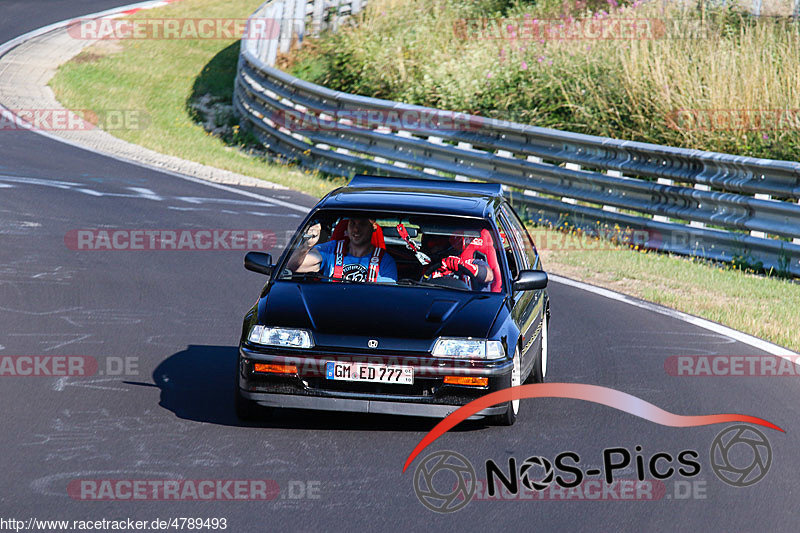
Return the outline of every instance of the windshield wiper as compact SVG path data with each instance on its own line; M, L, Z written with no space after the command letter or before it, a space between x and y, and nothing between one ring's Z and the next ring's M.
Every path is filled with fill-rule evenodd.
M471 292L471 289L464 284L463 287L450 284L438 283L430 279L419 281L411 279L404 279L399 281L398 280L398 285L418 286L419 287L442 289L453 289L455 290Z
M356 284L369 283L365 281L357 281L344 278L336 278L329 276L322 275L316 272L308 272L304 273L297 273L292 275L291 281L331 281L335 282ZM394 285L395 283L393 282L375 282L371 284Z

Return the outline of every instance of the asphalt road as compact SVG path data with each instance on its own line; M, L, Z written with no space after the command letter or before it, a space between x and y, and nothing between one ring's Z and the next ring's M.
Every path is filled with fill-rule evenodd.
M710 469L710 443L725 425L690 428L665 427L601 405L564 399L523 400L519 423L509 429L470 423L442 437L422 454L448 449L467 456L482 479L488 458L502 465L536 455L552 459L562 451L577 452L586 468L601 465L603 448L641 446L645 461L656 452L698 451L702 470L695 478L668 478L659 500L474 501L455 514L438 514L424 508L414 495L413 468L402 474L403 461L434 423L426 420L286 411L264 424L240 425L233 412L231 385L241 318L256 297L263 279L242 269L242 251L74 251L65 244L65 234L75 229L267 229L280 235L297 226L301 212L83 151L27 132L0 132L0 355L79 355L95 357L103 374L89 377L0 377L3 411L0 422L0 519L147 520L182 517L225 518L231 531L478 530L729 530L794 531L800 520L797 503L799 389L797 377L673 377L665 372L665 360L672 355L760 355L760 351L677 320L555 283L550 287L552 302L550 380L595 384L622 390L677 414L743 413L762 417L787 429L786 434L763 429L772 444L773 462L765 479L752 487L736 488L721 482ZM275 480L281 491L272 501L84 501L67 491L76 481L90 479ZM123 1L3 1L0 5L0 42L48 23L120 5ZM315 200L295 192L258 191L309 208ZM113 373L119 360L130 365L124 376ZM631 469L618 475L631 480L637 475Z

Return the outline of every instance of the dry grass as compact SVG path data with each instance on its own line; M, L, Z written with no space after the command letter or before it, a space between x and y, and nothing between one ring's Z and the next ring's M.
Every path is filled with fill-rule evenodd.
M295 54L290 61L294 74L339 90L591 134L748 155L794 160L800 149L800 66L800 30L788 19L763 18L756 20L734 9L697 9L697 2L632 4L611 8L618 1L571 3L569 16L584 23L589 19L608 28L609 39L592 38L592 32L566 34L569 38L532 39L533 31L510 33L504 23L491 25L489 30L479 30L477 18L531 25L557 27L560 23L570 24L561 1L553 0L531 4L497 0L406 0L373 0L357 26L319 40L314 48ZM677 110L746 110L750 129L698 128L695 123L670 121ZM652 32L632 33L642 38L630 39L613 21L650 21ZM755 124L761 110L784 110L791 116L777 124Z

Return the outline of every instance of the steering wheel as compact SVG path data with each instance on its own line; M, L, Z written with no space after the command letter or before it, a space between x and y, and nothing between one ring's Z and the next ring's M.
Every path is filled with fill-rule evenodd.
M469 285L457 275L457 274L440 263L436 263L433 269L429 266L422 278L421 282L430 285L448 288L465 289L470 289Z
M443 276L445 277L429 278L424 278L421 282L422 284L447 288L450 288L462 290L470 288L466 282L455 276Z
M440 257L435 257L430 264L423 267L423 277L431 277L433 274L438 272L441 276L445 276L454 275L455 273L445 267L442 263L442 259L447 256Z

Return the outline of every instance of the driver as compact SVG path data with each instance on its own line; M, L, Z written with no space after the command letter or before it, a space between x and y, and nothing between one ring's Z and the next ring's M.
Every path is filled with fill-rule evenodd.
M433 272L432 277L438 277L453 275L464 281L472 290L483 291L500 292L502 285L499 266L493 245L491 235L488 230L482 229L479 237L473 238L465 236L463 232L452 235L448 238L440 237L433 237L425 240L423 244L433 257L443 257L437 269Z
M343 239L318 244L321 227L320 223L313 224L307 230L304 240L300 243L287 264L288 268L296 273L317 272L336 280L379 282L397 283L397 268L394 260L384 249L371 244L375 221L367 218L350 218L347 223L347 233Z

